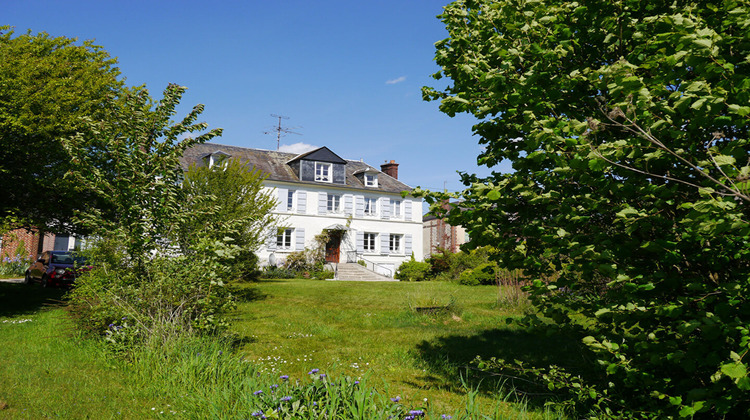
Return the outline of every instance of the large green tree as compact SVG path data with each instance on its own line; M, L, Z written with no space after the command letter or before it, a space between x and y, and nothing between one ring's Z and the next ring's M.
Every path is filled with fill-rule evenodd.
M124 95L122 104L111 104L105 108L105 117L100 121L89 119L76 135L62 141L71 162L71 169L66 177L91 193L97 201L97 207L77 211L74 218L76 224L101 237L113 238L121 244L134 267L145 275L145 264L155 253L167 253L176 239L180 226L191 218L190 210L185 206L186 196L181 186L182 174L180 158L185 150L191 146L205 142L221 134L221 128L204 132L208 127L206 122L196 122L205 107L198 105L179 122L172 121L176 107L187 88L172 83L164 90L164 97L154 105L146 89ZM190 133L201 133L193 138Z
M689 416L696 413L712 416L747 416L750 399L746 357L750 349L750 246L750 187L750 152L748 141L750 106L750 9L746 1L580 1L468 0L451 3L440 17L450 36L437 44L436 61L442 68L434 78L449 78L446 88L423 88L424 99L441 101L440 109L451 116L465 111L480 119L473 129L484 149L477 161L491 168L506 159L512 162L514 172L481 178L464 173L463 202L448 213L449 222L467 227L473 246L490 245L499 248L503 266L523 269L533 281L530 298L542 313L581 338L597 357L600 374L579 400L579 409L606 410L624 416ZM430 200L440 202L446 195L432 194Z
M88 194L64 178L64 174L69 170L70 159L62 148L61 139L74 135L83 125L82 116L97 120L103 118L106 105L116 99L124 89L116 63L103 49L89 41L78 44L74 38L52 37L45 33L16 35L6 27L0 27L0 127L0 221L7 223L9 227L34 226L54 231L68 231L74 228L70 221L75 209L92 201Z
M211 167L192 165L185 174L183 185L191 215L182 225L179 233L180 243L185 253L192 253L197 238L211 238L215 240L231 239L231 243L239 248L239 252L226 264L234 268L234 278L251 279L257 269L257 258L254 253L266 240L268 226L278 225L278 217L271 213L276 206L277 199L262 186L266 177L260 170L249 167L236 159L229 159Z

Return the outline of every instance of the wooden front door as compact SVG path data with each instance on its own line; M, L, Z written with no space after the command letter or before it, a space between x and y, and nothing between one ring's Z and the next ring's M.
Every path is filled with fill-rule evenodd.
M341 236L342 236L340 232L331 232L329 240L326 244L325 255L325 261L329 263L339 263L340 257L340 252Z

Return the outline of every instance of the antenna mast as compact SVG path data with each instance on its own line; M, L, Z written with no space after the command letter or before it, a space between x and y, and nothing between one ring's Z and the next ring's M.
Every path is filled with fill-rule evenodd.
M270 131L265 131L264 134L271 134L276 131L277 139L277 151L280 147L280 138L282 137L282 133L287 134L293 134L300 135L302 134L292 131L292 129L300 128L298 127L290 128L286 127L282 127L281 122L282 119L289 119L289 117L281 115L273 114L269 114L274 118L278 118L278 125L273 127Z

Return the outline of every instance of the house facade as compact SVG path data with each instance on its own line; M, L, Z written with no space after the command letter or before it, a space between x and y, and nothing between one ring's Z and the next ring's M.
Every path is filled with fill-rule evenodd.
M420 261L423 255L421 200L408 194L412 188L398 180L398 164L393 161L387 162L377 169L361 161L343 159L325 146L301 155L273 151L213 144L202 144L187 150L182 158L185 169L191 164L213 166L225 159L236 159L267 174L264 185L267 192L278 199L275 213L281 221L279 226L268 227L266 244L256 252L262 264L280 265L290 253L316 246L315 236L327 232L326 260L332 264L363 261L372 271L391 277L402 263L413 256Z
M32 259L36 259L43 251L56 250L67 251L81 248L81 240L79 237L60 234L45 233L41 236L38 229L15 229L0 236L0 259L5 258L12 258L18 255L24 255Z
M448 251L455 253L460 251L460 246L469 241L469 236L466 230L461 226L453 226L447 223L444 219L429 214L424 217L423 226L423 244L424 258L426 259L433 255Z

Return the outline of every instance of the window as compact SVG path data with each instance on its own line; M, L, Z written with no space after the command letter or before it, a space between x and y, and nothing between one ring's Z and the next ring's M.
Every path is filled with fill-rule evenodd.
M341 196L339 195L328 194L327 199L327 211L330 213L341 213Z
M368 173L364 174L365 186L370 187L377 187L377 178L376 174L366 174Z
M326 182L332 182L332 164L328 163L316 162L315 165L315 181Z
M364 200L364 215L367 216L376 216L377 212L377 200L378 199L374 198L365 197Z
M292 237L293 229L279 229L277 235L277 248L282 249L292 249Z
M294 207L293 206L294 190L289 190L287 196L287 211L293 211Z
M364 233L364 251L367 252L375 252L376 248L375 247L376 236L378 236L374 233Z
M392 234L391 233L389 240L389 251L392 253L400 253L401 251L401 243L402 235Z
M401 200L394 200L390 203L392 203L392 217L396 218L400 218L401 216Z

